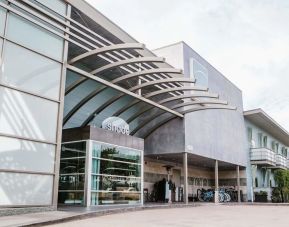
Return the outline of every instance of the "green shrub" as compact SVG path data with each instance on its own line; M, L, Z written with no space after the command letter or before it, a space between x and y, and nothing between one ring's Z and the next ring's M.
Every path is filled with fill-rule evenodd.
M258 191L260 192L255 192L255 195L262 195L267 196L269 194L265 191Z

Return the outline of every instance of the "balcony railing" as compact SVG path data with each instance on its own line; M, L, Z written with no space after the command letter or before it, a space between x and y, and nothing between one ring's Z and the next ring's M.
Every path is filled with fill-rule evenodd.
M276 154L276 167L282 168L286 169L287 167L287 159L283 156L279 154Z
M271 150L267 148L251 148L250 157L251 162L252 164L256 164L268 166L276 166L276 154Z

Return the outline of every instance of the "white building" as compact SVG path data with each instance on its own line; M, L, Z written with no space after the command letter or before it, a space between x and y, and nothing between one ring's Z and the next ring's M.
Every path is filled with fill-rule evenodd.
M251 187L251 193L255 192L266 191L268 194L268 200L271 200L271 196L272 188L276 186L274 178L274 171L278 169L288 169L288 159L289 133L284 129L261 109L255 109L255 110L244 111L245 122L247 129L248 147L248 151L250 155L250 162L251 166L248 166L248 183Z

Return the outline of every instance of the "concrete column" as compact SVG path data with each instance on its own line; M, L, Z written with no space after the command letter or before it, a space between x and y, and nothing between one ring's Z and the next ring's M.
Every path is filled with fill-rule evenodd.
M218 160L215 160L215 203L219 203L219 183L218 168Z
M238 199L239 204L241 201L240 186L240 172L239 165L236 166L237 178L237 185Z
M188 153L186 152L184 152L183 157L183 163L184 179L184 200L185 204L188 204Z

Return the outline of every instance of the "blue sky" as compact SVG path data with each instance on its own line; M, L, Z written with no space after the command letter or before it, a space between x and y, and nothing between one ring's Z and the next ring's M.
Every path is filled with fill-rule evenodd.
M175 0L86 0L140 42L145 43L148 48L152 49L183 40L188 44L243 91L244 109L262 108L286 129L289 131L289 0Z

